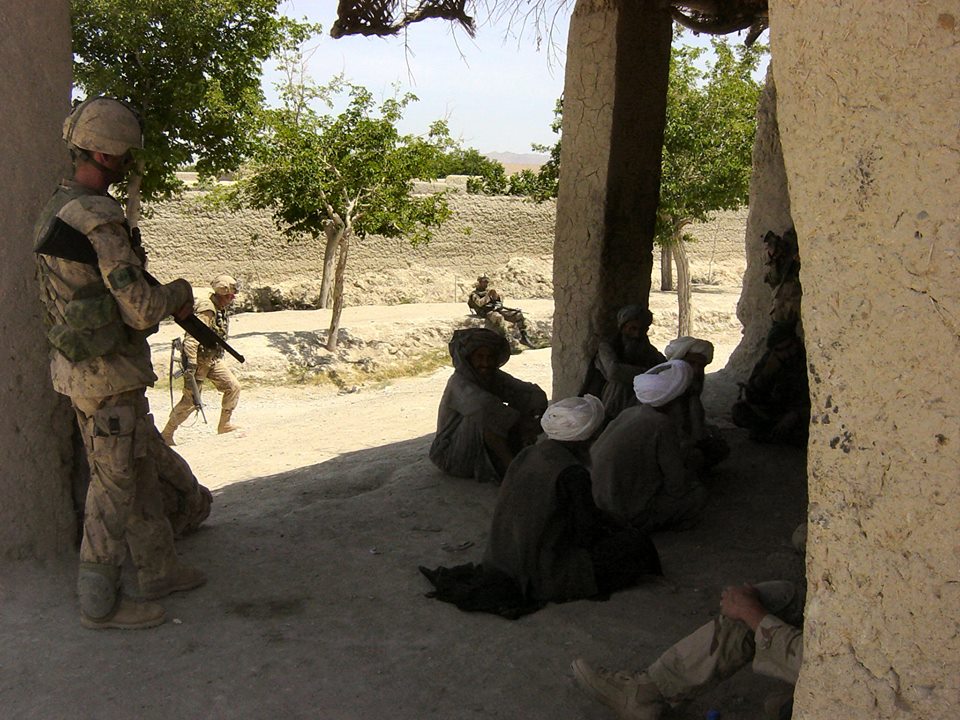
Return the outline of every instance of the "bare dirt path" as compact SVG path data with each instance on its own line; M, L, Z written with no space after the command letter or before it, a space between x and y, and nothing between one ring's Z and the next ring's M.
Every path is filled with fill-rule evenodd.
M464 719L600 720L611 717L576 691L567 668L577 655L612 666L642 668L670 643L714 614L723 584L795 574L799 565L786 546L790 533L804 515L803 452L752 444L739 429L724 430L734 452L709 481L714 500L702 524L690 532L656 535L666 576L603 601L552 605L515 623L491 616L466 614L422 595L430 588L416 568L480 560L497 488L442 476L426 458L447 368L423 376L364 386L356 392L340 393L332 386L246 386L236 418L245 430L222 436L201 424L181 430L178 449L215 493L215 508L205 528L179 543L184 557L209 573L207 586L164 602L172 621L153 631L96 634L79 628L74 590L75 560L45 566L22 564L5 568L0 588L0 716L14 718L134 718L387 720ZM238 316L233 331L238 345L267 378L325 322L320 312ZM379 359L375 338L406 352L404 323L411 322L420 338L422 323L458 322L464 314L456 305L358 309L344 324ZM724 720L754 720L772 683L747 674L671 717L703 718L708 707L721 709ZM512 357L507 371L550 387L550 352L546 348ZM735 345L740 333L728 323L732 298L719 293L717 317L717 367ZM711 376L712 414L722 427L732 387L721 377ZM150 391L157 422L162 425L170 404L164 388ZM535 320L549 317L550 306L523 305ZM162 354L174 332L166 327L154 346ZM211 420L215 422L218 399L208 391Z

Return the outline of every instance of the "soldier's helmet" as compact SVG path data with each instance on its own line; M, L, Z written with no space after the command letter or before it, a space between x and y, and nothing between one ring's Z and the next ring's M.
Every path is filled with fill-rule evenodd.
M237 281L232 277L223 273L215 278L211 285L212 289L219 295L236 294L237 290Z
M63 139L71 149L78 149L90 152L99 152L116 156L122 156L132 149L143 149L142 127L136 114L124 103L114 98L101 96L86 100L75 107L63 123Z
M485 281L489 281L489 277L485 274L480 274L477 279L477 283L480 283Z

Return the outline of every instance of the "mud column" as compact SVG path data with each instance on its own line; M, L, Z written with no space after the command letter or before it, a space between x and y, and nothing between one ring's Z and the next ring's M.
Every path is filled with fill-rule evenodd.
M960 565L958 559L960 492L960 220L958 120L960 110L960 3L809 3L770 1L771 39L781 141L802 259L803 309L813 419L808 454L809 496L808 595L804 633L804 665L796 693L796 720L842 717L849 720L949 718L956 715L960 686Z
M765 350L765 339L771 327L770 311L772 299L772 288L764 282L766 253L762 238L769 229L780 234L793 225L776 111L776 91L771 64L768 68L766 82L758 104L756 136L752 153L752 171L750 184L749 207L745 239L746 269L743 279L743 288L737 307L737 315L743 326L743 338L731 356L726 367L737 381L746 381L754 365Z
M648 304L656 210L659 196L660 170L671 38L671 18L657 0L579 0L572 17L568 42L563 115L561 173L554 252L554 278L553 397L558 398L575 394L600 336L613 330L615 310L624 303Z
M0 135L3 139L5 181L0 200L0 253L4 259L0 266L0 329L5 344L0 359L0 469L0 560L50 556L71 547L75 530L70 497L72 412L52 390L32 252L32 228L37 215L59 178L69 171L69 162L60 137L62 121L69 109L71 76L69 2L65 0L40 0L22 3L6 2L0 12L0 64L4 69L0 76Z

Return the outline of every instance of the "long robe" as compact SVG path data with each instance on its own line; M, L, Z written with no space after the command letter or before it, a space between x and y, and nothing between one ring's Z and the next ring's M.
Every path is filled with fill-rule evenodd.
M499 369L494 370L487 381L482 381L470 365L470 353L481 343L494 343L499 355L498 363L502 366L510 356L509 343L502 337L488 330L472 329L457 332L450 346L455 370L445 388L438 411L437 431L429 452L430 460L445 473L458 477L472 477L482 481L500 481L500 475L482 438L486 431L508 439L524 415L534 416L542 414L548 405L546 395L538 385L519 380Z
M597 506L614 517L645 531L688 526L699 514L707 499L705 490L685 463L678 428L668 415L648 406L640 405L626 409L604 430L591 449L593 496Z
M498 495L483 563L516 579L525 598L543 602L570 600L598 595L593 563L587 545L595 508L589 495L590 479L588 471L562 443L547 439L520 452L508 469Z

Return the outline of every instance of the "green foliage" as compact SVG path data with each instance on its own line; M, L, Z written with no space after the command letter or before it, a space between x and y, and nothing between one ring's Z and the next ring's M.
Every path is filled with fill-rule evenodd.
M502 165L498 163L499 173L492 176L482 175L468 181L468 192L479 194L524 196L540 202L557 197L559 184L559 168L561 143L559 139L552 147L538 144L531 145L534 151L549 153L550 157L538 171L528 169L506 176ZM562 96L555 104L554 121L550 124L553 132L560 134L562 119Z
M127 101L141 114L146 145L142 194L148 199L167 196L181 188L174 171L194 161L201 176L215 176L237 168L251 150L250 140L256 129L263 98L260 86L261 63L280 47L284 38L304 25L275 16L278 0L72 0L74 83L88 96L107 94Z
M714 39L712 43L716 61L705 71L695 65L704 49L676 45L672 49L662 167L661 188L656 240L660 244L669 244L688 222L706 220L713 211L742 207L748 200L752 148L756 126L755 114L761 88L752 76L765 49L761 46L731 48L727 42Z
M373 233L389 237L407 237L414 245L429 240L433 230L449 217L450 211L443 195L411 196L409 183L414 179L429 179L435 171L437 157L450 138L441 127L427 138L401 135L396 127L407 106L417 98L411 94L396 96L377 104L369 90L337 78L325 86L309 86L307 95L325 100L330 107L336 97L347 96L346 108L338 115L319 114L307 103L292 98L285 107L265 112L266 133L256 148L247 173L232 190L234 203L271 210L279 227L287 234L307 233L314 237L323 237L329 223L358 237Z

